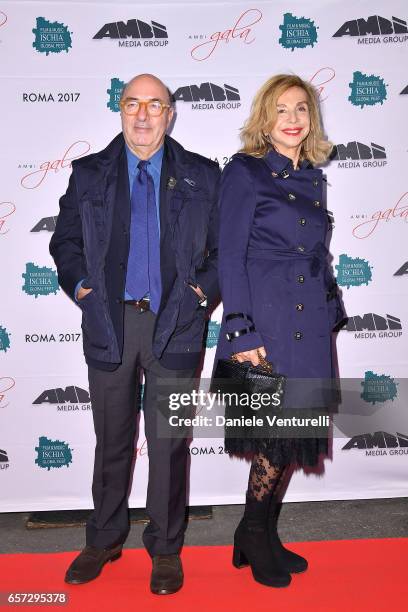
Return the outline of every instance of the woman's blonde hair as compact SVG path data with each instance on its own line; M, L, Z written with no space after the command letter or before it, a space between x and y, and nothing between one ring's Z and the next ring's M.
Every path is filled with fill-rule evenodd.
M241 130L240 136L243 146L241 152L257 157L263 157L273 146L269 139L269 135L277 119L277 102L279 97L291 87L300 87L305 91L309 108L310 122L310 132L302 144L299 161L307 159L314 164L321 164L327 160L334 146L325 138L321 123L317 93L312 85L295 75L280 74L268 79L257 92L252 103L250 115Z

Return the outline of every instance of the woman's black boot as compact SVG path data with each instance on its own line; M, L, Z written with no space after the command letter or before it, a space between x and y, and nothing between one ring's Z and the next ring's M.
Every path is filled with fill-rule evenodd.
M289 585L291 581L291 576L270 544L268 529L268 508L270 500L268 497L261 502L247 497L244 516L238 526L235 533L234 538L233 565L237 568L241 568L249 564L251 568L254 579L258 582L267 586L278 587L284 587Z
M284 547L278 535L277 525L281 504L278 504L274 496L273 495L269 508L269 518L268 522L269 532L269 539L272 549L276 554L280 560L284 568L290 573L300 573L306 571L308 567L308 563L306 559Z

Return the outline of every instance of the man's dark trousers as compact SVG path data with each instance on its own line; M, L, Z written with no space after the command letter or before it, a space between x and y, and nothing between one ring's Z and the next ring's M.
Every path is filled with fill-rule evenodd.
M144 372L145 384L143 403L146 436L149 459L149 479L146 508L150 521L143 534L143 540L150 556L179 553L183 543L185 522L187 447L186 437L161 437L157 432L158 393L162 392L161 379L184 379L187 389L192 388L195 369L171 370L164 368L152 354L152 341L155 317L151 311L141 312L131 305L125 305L124 346L121 365L115 371L104 371L88 367L89 381L96 439L94 474L92 489L95 509L87 524L87 544L102 548L108 548L124 542L129 532L128 494L134 450L134 442L139 402L138 392L141 368Z

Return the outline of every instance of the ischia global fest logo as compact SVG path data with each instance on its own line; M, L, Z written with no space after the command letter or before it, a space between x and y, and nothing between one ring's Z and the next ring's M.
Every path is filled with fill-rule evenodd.
M375 374L373 371L366 371L364 380L361 384L363 388L363 392L361 393L361 397L365 402L373 404L380 403L384 403L389 400L393 401L397 396L397 384L392 377L384 374L380 375Z
M5 327L1 326L0 327L0 352L7 352L7 351L10 347L10 334Z
M217 346L220 330L221 324L215 321L209 321L208 327L208 331L206 341L206 348L213 348Z
M314 21L304 17L299 18L290 13L285 13L283 24L279 26L282 34L279 42L282 47L289 49L293 52L295 48L305 48L309 46L313 47L317 41L317 28L314 23Z
M34 449L37 453L37 458L34 460L38 467L47 469L49 471L53 468L60 468L64 466L68 467L72 462L72 454L73 450L69 447L68 443L58 440L52 440L42 435L39 439L39 445Z
M349 85L351 89L351 93L348 99L352 104L361 108L365 106L372 106L378 104L382 104L387 98L387 86L382 78L373 74L367 75L359 71L353 72L353 81Z
M43 17L37 17L36 22L36 27L32 31L35 36L35 40L32 45L39 53L45 53L47 56L51 53L60 53L63 51L68 52L72 45L72 41L71 34L73 33L68 31L68 26L56 21L52 22L47 20Z
M125 85L125 82L116 77L111 78L111 82L110 89L107 89L107 93L109 97L108 101L106 105L112 112L120 112L120 106L119 104L122 92Z
M352 258L345 254L341 254L339 258L339 263L335 267L337 270L337 282L339 286L344 286L348 289L353 286L369 285L367 284L372 281L372 268L367 260L358 257Z
M38 266L31 262L26 264L26 272L21 275L25 281L22 287L23 291L28 295L34 295L35 299L40 295L48 295L52 293L56 294L60 290L56 271L51 268Z

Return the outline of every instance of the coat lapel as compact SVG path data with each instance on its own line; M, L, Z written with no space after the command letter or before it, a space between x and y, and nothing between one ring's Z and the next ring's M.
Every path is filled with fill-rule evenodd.
M183 148L170 138L166 137L161 179L160 200L160 213L161 229L163 240L167 235L167 233L173 234L177 220L183 208L190 205L194 196L194 192L199 191L198 183L199 179L196 175L194 166L185 162L185 153Z
M130 227L130 212L131 208L130 199L130 191L128 170L126 152L124 147L123 150L119 157L117 165L115 163L116 172L113 171L109 177L107 187L106 195L107 199L113 197L116 202L115 218L125 227ZM111 184L111 190L109 187L109 181Z

